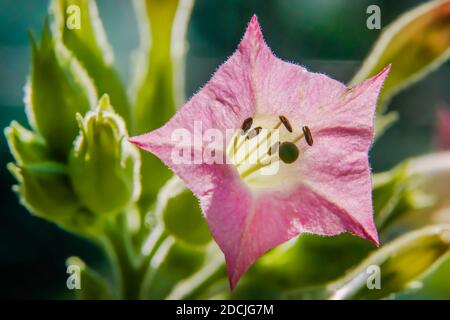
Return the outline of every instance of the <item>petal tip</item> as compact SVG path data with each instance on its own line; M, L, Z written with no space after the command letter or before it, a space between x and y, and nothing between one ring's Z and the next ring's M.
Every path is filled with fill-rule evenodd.
M139 136L133 136L135 137L130 137L126 140L129 142L139 147L143 147L143 145L144 145Z
M252 25L259 27L259 25L258 18L256 14L253 14L253 15L249 23L249 26Z
M225 259L226 261L226 265L228 280L230 288L230 290L234 290L244 273L247 271L251 264L249 265L244 265L236 264L235 260Z
M379 76L383 76L384 78L387 77L387 76L389 73L392 67L392 64L388 64L378 75Z
M375 232L372 236L371 234L369 240L375 245L378 247L380 246L380 243L379 238L377 232Z
M228 277L230 289L231 291L235 289L242 275L243 274L238 274L235 272L228 272Z
M233 291L235 288L237 284L238 280L232 280L229 276L229 283L230 291Z
M263 37L261 27L259 23L258 19L256 15L253 15L248 24L242 41L241 45L249 42L250 43L258 43L263 41Z
M253 14L249 22L247 29L251 28L252 29L260 29L260 27L257 15L255 14Z
M362 236L371 242L376 246L379 247L380 245L380 243L378 233L376 228L374 224L372 226L368 228L364 228L364 233L366 233Z
M381 71L371 78L370 78L366 81L370 81L373 83L384 83L384 82L388 75L391 69L392 65L393 64L388 64L390 65L385 66Z

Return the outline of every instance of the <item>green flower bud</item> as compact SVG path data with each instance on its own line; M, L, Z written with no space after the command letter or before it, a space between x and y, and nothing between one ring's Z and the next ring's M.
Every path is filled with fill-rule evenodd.
M167 231L177 239L185 242L191 245L200 246L208 244L211 240L211 236L205 219L202 214L198 201L192 193L177 176L173 176L164 186L159 193L155 208L156 218L162 220Z
M50 155L44 140L33 132L26 129L14 120L10 126L5 129L5 135L11 152L16 161L20 165L33 163L37 163L50 160Z
M85 206L97 214L117 212L127 207L130 203L138 198L140 191L139 171L140 167L140 160L138 150L126 141L127 133L124 122L120 116L115 113L110 105L109 96L105 95L100 100L97 110L88 112L83 119L78 113L77 117L81 132L75 143L74 148L69 159L69 168L72 184L77 194Z
M50 5L49 9L49 13L52 19L52 30L56 38L62 41L65 45L83 66L88 73L99 93L108 93L117 113L129 124L130 108L126 91L114 66L114 56L113 51L108 42L104 28L98 12L96 1L84 0L53 0ZM68 24L73 24L74 27L68 29Z
M62 160L66 159L78 131L75 115L78 112L84 115L96 102L97 97L95 88L85 71L71 53L60 42L53 39L47 22L39 45L32 39L32 62L31 75L27 83L25 100L28 119L33 129L40 133L47 143L50 150Z
M42 137L26 129L16 122L14 120L9 127L5 129L5 135L9 145L11 152L16 160L16 164L11 163L7 166L19 183L12 188L19 195L21 203L32 213L38 216L56 223L69 230L87 233L92 232L95 227L94 215L85 208L79 200L73 189L68 175L66 166L52 160L51 155Z
M85 233L91 233L95 227L95 216L84 207L74 192L71 186L66 167L58 163L52 162L43 162L20 167L11 163L7 167L20 183L14 186L13 190L19 195L21 203L32 213L38 216L56 223L69 230Z

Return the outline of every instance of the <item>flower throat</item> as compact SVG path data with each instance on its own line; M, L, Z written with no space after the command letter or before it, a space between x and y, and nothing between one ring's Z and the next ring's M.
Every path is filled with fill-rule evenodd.
M272 116L260 116L245 119L242 124L233 137L227 149L227 156L231 159L241 178L249 182L255 181L259 180L261 175L268 176L276 175L280 166L289 165L297 161L300 155L300 150L296 143L304 139L309 146L313 145L313 137L310 128L306 126L301 127L301 131L292 126L292 124L287 117L281 115L276 118Z

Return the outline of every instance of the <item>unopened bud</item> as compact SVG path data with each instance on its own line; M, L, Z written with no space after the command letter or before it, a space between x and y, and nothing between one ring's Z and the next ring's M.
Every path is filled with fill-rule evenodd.
M85 206L97 214L104 214L119 211L126 208L129 204L139 196L140 188L139 174L140 160L138 150L126 141L127 133L124 121L115 113L110 105L108 95L103 95L96 110L88 112L84 118L77 116L81 133L76 140L74 148L69 160L69 169L72 183L77 194Z

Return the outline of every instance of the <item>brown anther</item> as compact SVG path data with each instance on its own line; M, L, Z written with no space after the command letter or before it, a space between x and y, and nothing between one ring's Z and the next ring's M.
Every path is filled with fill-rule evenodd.
M262 128L263 127L257 127L248 132L247 136L246 137L247 140L251 139L255 137L261 132Z
M293 131L292 127L290 123L286 117L284 116L279 116L280 121L281 121L287 130L292 133Z
M308 126L303 126L302 128L306 141L309 146L312 146L314 141L310 130Z
M273 144L269 149L267 153L270 157L273 153L274 155L278 150L280 143L281 142L276 142L278 143Z
M250 118L245 119L241 127L242 130L244 134L250 129L253 123L253 118L250 117Z

